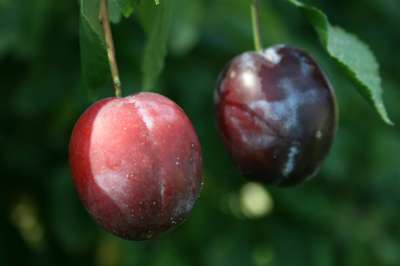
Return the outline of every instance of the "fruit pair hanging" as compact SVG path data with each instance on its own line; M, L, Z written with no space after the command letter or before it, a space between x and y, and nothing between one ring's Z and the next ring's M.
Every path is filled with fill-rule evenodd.
M108 231L125 239L140 240L152 238L184 221L191 211L202 187L202 161L200 144L192 124L181 108L166 97L153 93L142 93L122 98L110 27L108 19L106 1L101 0L101 16L108 48L109 59L117 97L100 100L87 109L75 125L70 142L69 157L74 183L83 204L96 222ZM221 73L215 95L217 122L225 146L244 175L268 184L283 186L297 184L315 174L330 149L336 128L337 113L334 94L329 82L315 61L305 51L281 45L262 50L258 30L258 18L255 3L252 7L255 33L256 51L244 53L234 58Z

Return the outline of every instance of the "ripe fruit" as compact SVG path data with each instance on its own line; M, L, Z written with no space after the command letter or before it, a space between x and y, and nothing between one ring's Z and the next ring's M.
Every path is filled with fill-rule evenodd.
M233 59L227 66L220 77L216 93L217 121L224 143L235 161L239 166L243 174L258 180L277 185L293 185L301 182L316 172L329 151L336 131L337 115L335 96L328 81L315 61L306 53L298 49L282 46L275 46L261 52L250 52L244 53Z
M189 214L200 192L202 181L202 163L200 145L190 121L181 109L169 99L155 93L141 93L127 98L109 98L101 100L92 105L80 118L73 131L70 143L69 157L74 183L83 204L94 219L107 230L123 238L135 240L149 239L184 221Z

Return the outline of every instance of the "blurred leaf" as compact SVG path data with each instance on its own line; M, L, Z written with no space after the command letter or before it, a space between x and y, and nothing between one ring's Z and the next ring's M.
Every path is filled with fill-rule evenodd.
M98 228L94 221L90 219L83 206L78 200L78 196L72 184L72 180L70 177L69 170L65 168L61 168L55 172L49 184L48 190L51 200L48 207L52 222L51 224L53 231L58 240L69 253L81 253L91 248L95 243Z
M342 66L348 75L355 83L360 93L367 99L369 103L373 105L383 121L392 126L393 124L387 113L383 102L382 95L383 91L381 85L381 79L379 73L379 66L375 57L367 45L359 40L358 38L340 28L330 24L326 15L320 10L312 6L304 4L297 0L288 0L289 2L298 7L303 11L317 32L325 48L330 56L341 66Z
M104 85L110 78L110 73L108 65L106 46L99 17L99 1L95 0L80 0L80 40L81 58L83 82L93 96L96 89Z
M206 248L205 265L215 266L226 265L234 266L253 265L248 262L252 262L252 250L250 250L250 245L248 245L248 238L249 236L245 234L245 230L236 230L234 234L225 234L221 231L218 235L214 235L211 243L204 248Z
M2 1L0 8L0 57L4 53L11 51L16 55L20 57L25 57L32 58L38 56L38 51L43 43L45 33L48 28L48 20L52 9L51 0L43 0L23 2L15 1ZM17 16L14 14L20 14Z
M199 38L200 33L200 29L204 11L204 3L200 0L192 0L190 1L182 1L178 3L178 1L174 1L176 8L174 8L174 19L172 22L170 35L169 40L170 47L172 53L179 55L185 54L187 52L196 44Z
M127 18L131 16L141 1L142 0L107 0L109 1L110 9L112 5L113 6L117 8L115 9L118 10L119 14L120 15L122 15ZM119 23L121 17L118 18L120 19L116 21L112 21L115 23ZM155 4L158 5L159 5L159 1L155 0ZM155 5L153 4L152 4L153 6ZM148 2L150 1L145 1Z
M152 2L148 1L144 1L146 2L141 2L139 6L139 10L138 14L139 16L139 22L146 34L149 35L151 31L153 25L155 21L154 18L154 14L156 9Z
M319 237L314 237L311 242L312 248L313 246L313 251L311 255L312 265L315 266L334 266L335 262L334 258L335 258L333 251L333 246L329 240L325 238Z
M121 265L122 254L121 243L118 239L108 234L102 234L102 238L98 241L97 248L96 265L101 266L116 266Z
M144 90L149 90L154 89L157 80L161 73L164 66L164 61L167 54L167 45L169 33L172 17L172 0L165 0L152 10L154 20L152 24L151 29L148 35L147 43L145 48L142 67L143 75L143 86Z
M151 266L162 266L166 265L183 266L188 264L183 261L183 259L185 255L178 251L176 247L167 242L162 242L164 243L161 243L160 247L157 251L157 255L153 262L152 261Z
M122 9L119 2L116 0L108 0L108 9L110 22L117 24L121 21L122 13Z
M130 17L138 4L139 4L140 0L111 0L109 1L115 2L118 6L122 15L125 17Z

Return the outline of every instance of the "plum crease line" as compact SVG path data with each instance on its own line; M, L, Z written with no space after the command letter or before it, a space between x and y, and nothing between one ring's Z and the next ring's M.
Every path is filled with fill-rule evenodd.
M274 135L273 136L286 141L289 142L290 142L288 138L280 134L279 131L264 118L256 112L247 107L242 104L232 101L226 101L226 103L228 106L232 106L239 109L248 114L251 116L255 117L264 123L268 129L269 128L272 131Z

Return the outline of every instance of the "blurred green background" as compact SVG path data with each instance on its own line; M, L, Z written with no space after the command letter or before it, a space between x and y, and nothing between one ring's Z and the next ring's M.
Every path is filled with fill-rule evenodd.
M68 167L67 150L70 133L77 118L93 101L81 85L78 24L79 18L78 0L0 0L0 66L1 88L0 121L0 265L87 265L109 266L126 265L157 266L162 265L229 266L321 266L342 265L355 266L400 265L400 136L399 127L387 127L358 94L355 89L323 51L313 31L300 12L281 0L262 0L262 28L265 47L277 43L288 43L305 49L315 56L331 79L337 94L340 108L340 125L333 148L318 177L296 188L280 189L261 186L242 178L222 146L215 125L213 113L213 91L219 72L232 57L253 47L248 0L177 0L169 45L169 53L164 71L156 90L174 100L184 108L196 127L203 147L205 183L204 189L188 221L178 228L153 241L139 242L124 241L102 231L91 219L81 205L73 188ZM400 0L316 0L310 2L325 10L333 24L337 24L354 33L369 44L380 62L387 107L394 122L400 123L400 80L398 51L400 44ZM125 96L141 90L141 63L146 37L136 15L113 27ZM100 94L110 97L113 93L110 85L107 90L99 89Z

